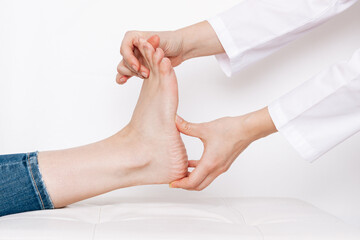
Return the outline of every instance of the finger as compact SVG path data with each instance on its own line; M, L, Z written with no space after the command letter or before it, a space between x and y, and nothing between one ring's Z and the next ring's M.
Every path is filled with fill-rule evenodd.
M150 62L149 62L145 52L146 46L148 44L147 41L141 38L139 38L139 40L134 43L137 48L140 52L144 59L147 65L150 66Z
M158 47L160 43L160 39L158 35L153 35L146 41L151 44L151 45L154 49L158 48ZM147 67L142 64L140 65L139 76L140 74L142 75L138 77L148 78L150 73L150 71ZM140 54L144 56L143 54L139 52L138 48L135 48L134 50L134 54L139 60L139 56ZM135 46L139 44L137 40ZM149 62L149 57L148 60Z
M201 138L203 135L204 130L203 129L202 124L197 124L188 122L183 119L179 116L177 114L176 119L176 125L178 129L180 132L189 136Z
M198 166L199 162L198 160L189 160L188 163L188 167L192 168L196 168Z
M118 65L117 67L117 71L118 73L116 77L116 82L119 84L123 84L127 82L127 80L133 76L137 76L137 73L129 66L127 64L123 59Z
M148 78L150 73L150 71L147 66L144 65L144 60L142 59L144 59L142 55L138 49L139 48L135 48L134 50L134 54L137 58L137 60L138 58L141 65L140 68L140 73L138 73L138 77L143 78Z
M150 70L143 65L141 65L140 68L140 73L143 78L148 78L150 73Z
M133 44L137 41L137 37L130 36L128 37L125 36L125 37L121 45L120 52L123 57L125 62L136 72L138 72L140 67L140 64L137 58L135 57L134 52L135 44Z
M118 73L116 77L116 81L118 84L122 84L126 83L128 79L135 75L135 73L131 71L130 70L127 66L123 65L126 63L123 61L118 65L117 69Z
M119 84L125 84L130 77L121 75L118 73L116 77L116 82Z
M118 64L117 69L117 70L120 75L127 76L132 76L137 74L135 73L129 69L129 68L127 65L126 66L124 61L122 61Z
M197 165L199 166L193 170L189 175L189 176L179 180L175 181L170 184L170 187L175 188L181 188L189 190L195 190L208 175L208 173L206 169L201 165Z
M140 78L143 78L143 76L139 73L132 70L131 66L130 66L124 61L123 63L126 68L131 71L131 75L129 76L136 76Z
M197 191L201 191L208 187L220 174L211 174L207 176L204 180L196 189Z

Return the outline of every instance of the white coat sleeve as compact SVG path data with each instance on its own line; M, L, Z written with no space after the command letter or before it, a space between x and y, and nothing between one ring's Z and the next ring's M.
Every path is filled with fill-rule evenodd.
M360 48L353 55L349 61L340 62L323 71L290 92L276 100L268 106L269 112L276 127L279 131L301 155L304 158L311 162L315 160L329 150L354 134L360 131Z
M244 0L239 4L215 17L208 20L216 33L225 51L223 54L216 55L218 62L227 76L239 71L246 66L271 54L292 41L298 38L310 30L324 22L333 16L345 10L358 0Z

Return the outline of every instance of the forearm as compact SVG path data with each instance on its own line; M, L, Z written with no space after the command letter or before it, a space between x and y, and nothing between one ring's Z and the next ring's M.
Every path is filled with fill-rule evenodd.
M208 21L204 21L182 28L171 33L173 37L182 41L182 61L197 57L215 55L223 53L233 56L236 63L243 59L243 55L249 51L255 56L252 61L267 56L281 47L295 39L332 16L342 11L352 5L356 0L348 1L350 2L334 5L329 1L322 2L320 8L313 12L308 12L307 5L301 5L300 9L283 13L283 15L279 15L278 12L273 12L273 2L268 2L259 4L252 1L248 1L238 4L233 8ZM278 25L273 25L273 21L267 22L261 19L255 17L260 14L266 14L280 22L285 23L289 16L300 15L299 19L290 23L282 28L290 29L290 36L281 35L285 30L281 29L281 33L275 32L279 29ZM315 19L310 22L308 27L301 16L306 13L310 19ZM253 50L252 48L259 48L257 42L263 43L267 47L259 49L262 54L258 53L258 49ZM277 3L284 8L288 6L286 1L281 1ZM170 34L165 32L160 32L159 35L165 33L165 36ZM237 63L241 66L249 63ZM276 40L281 37L281 44ZM320 4L316 0L312 4ZM319 14L328 9L323 15ZM249 25L248 22L254 23ZM304 4L300 2L296 4Z
M238 127L246 130L246 134L251 142L277 132L277 130L271 117L268 110L268 106L257 111L238 117L237 118L242 125Z
M221 44L215 32L211 26L207 21L205 21L177 30L176 32L183 41L183 61L193 58L197 57L214 55L224 53L224 49Z

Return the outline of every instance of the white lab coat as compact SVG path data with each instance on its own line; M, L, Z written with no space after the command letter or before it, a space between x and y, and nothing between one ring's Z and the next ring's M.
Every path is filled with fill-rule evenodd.
M338 144L354 134L360 131L360 48L353 55L349 61L340 62L323 71L290 92L276 100L267 107L276 127L305 160L313 161ZM339 13L353 5L358 0L245 0L234 7L215 17L208 20L215 31L226 53L215 56L225 73L229 76L248 65L269 55Z

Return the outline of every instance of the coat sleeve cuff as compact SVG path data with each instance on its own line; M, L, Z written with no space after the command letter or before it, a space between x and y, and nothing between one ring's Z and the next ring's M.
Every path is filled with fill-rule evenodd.
M231 60L232 56L231 55L237 54L238 50L237 46L236 45L231 36L231 33L229 32L221 18L218 16L216 16L212 18L207 20L214 30L217 35L217 36L225 51L225 53L215 55L216 58L221 68L226 75L226 76L231 77L233 73L232 68Z
M287 119L278 101L276 101L268 106L268 110L271 117L277 129L298 153L302 158L311 163L313 162L323 154L316 150L307 140L296 127L296 126L290 123Z

